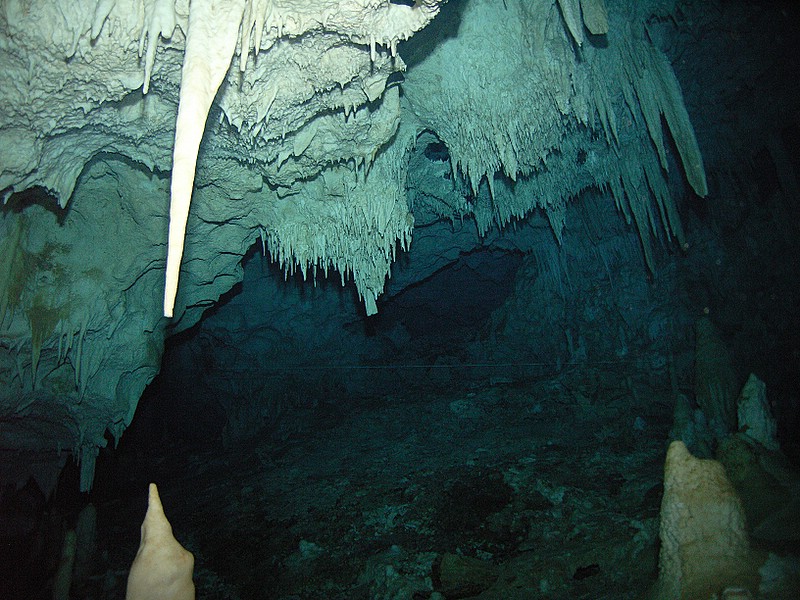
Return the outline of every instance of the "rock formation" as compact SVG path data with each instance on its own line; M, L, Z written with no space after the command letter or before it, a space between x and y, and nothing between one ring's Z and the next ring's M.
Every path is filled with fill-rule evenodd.
M0 10L0 60L6 83L0 90L0 185L7 201L0 224L3 264L0 270L0 420L5 480L24 481L34 463L46 489L53 483L47 465L63 464L65 450L81 463L81 489L90 489L98 448L117 440L131 421L141 392L159 369L165 336L188 328L242 277L241 258L256 241L289 273L339 272L343 281L352 280L367 314L374 313L397 251L410 245L417 213L452 219L474 218L481 235L541 209L560 240L568 202L588 188L609 190L622 216L636 227L650 268L654 233L684 244L683 232L667 184L667 129L691 188L701 197L708 192L703 163L678 82L667 59L647 33L648 18L669 15L673 3L660 1L540 0L529 2L474 0L443 5L439 0L419 0L412 5L374 0L321 1L263 0L7 1ZM420 139L438 139L450 152L440 194L411 194L407 187L410 153Z
M148 508L142 525L140 546L130 570L127 585L126 600L195 600L195 588L192 578L193 574L194 558L173 536L172 528L164 513L156 484L150 484L149 489Z
M655 599L694 600L709 599L729 588L759 589L758 569L760 565L750 549L742 504L720 463L709 459L697 459L690 454L683 442L675 441L670 444L665 464L664 487L660 518L660 534L659 579L648 597Z

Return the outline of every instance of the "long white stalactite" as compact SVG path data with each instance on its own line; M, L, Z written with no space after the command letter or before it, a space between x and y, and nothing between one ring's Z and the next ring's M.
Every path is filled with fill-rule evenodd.
M236 46L246 0L192 0L181 81L181 87L173 156L169 231L164 300L164 317L173 316L188 217L192 194L198 152L210 107L229 69Z

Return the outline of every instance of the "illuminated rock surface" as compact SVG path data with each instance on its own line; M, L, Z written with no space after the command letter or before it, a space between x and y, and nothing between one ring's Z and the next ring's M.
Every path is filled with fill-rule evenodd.
M90 499L98 509L97 552L83 562L72 594L119 596L147 483L156 480L166 497L189 499L169 512L177 535L198 558L198 597L276 596L391 598L424 588L436 558L454 552L492 564L501 575L483 594L514 598L503 585L516 576L520 597L631 597L655 576L655 535L663 455L670 429L710 457L718 450L752 469L741 474L746 514L756 516L758 541L784 551L793 505L774 511L796 488L798 405L798 152L798 9L791 3L601 0L322 1L265 0L9 1L0 6L0 186L6 200L0 220L0 529L21 566L0 559L0 580L17 586L2 597L49 595L64 537ZM764 382L756 412L775 415L758 436L770 450L733 445L737 395L751 372ZM231 544L263 558L261 583L220 558ZM458 540L458 511L442 508L459 494L487 505L468 519L472 534ZM296 496L327 498L325 472L343 485L333 502L307 514ZM275 546L249 546L244 534L255 520ZM716 330L715 344L697 348L695 332L706 319ZM594 501L615 531L590 526ZM776 553L776 581L792 571L792 560ZM227 530L208 526L226 498ZM381 471L381 451L397 456L395 470ZM273 483L294 491L266 503ZM419 472L414 448L435 454ZM543 467L514 484L520 465ZM318 560L307 585L297 581Z

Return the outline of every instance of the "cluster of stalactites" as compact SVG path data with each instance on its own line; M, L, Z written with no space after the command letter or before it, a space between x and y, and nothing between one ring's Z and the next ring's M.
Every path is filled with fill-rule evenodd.
M173 313L199 146L211 104L230 67L237 45L241 54L246 56L252 47L257 53L263 49L265 30L269 36L274 28L276 37L294 36L299 38L310 29L336 31L353 43L369 43L371 58L375 57L378 43L388 44L393 54L398 41L405 39L426 25L438 11L438 0L425 0L411 7L382 2L367 4L351 1L332 4L323 2L283 3L278 0L193 0L190 11L173 157L169 232L164 299L164 316L172 317ZM367 298L368 308L372 304Z
M369 316L377 312L377 299L383 290L398 248L409 250L414 222L406 202L405 177L406 147L402 144L393 144L377 156L369 172L362 171L361 177L346 165L332 167L300 188L297 194L268 208L261 231L262 249L281 265L288 276L299 271L305 279L310 275L315 281L319 270L326 278L331 268L339 271L342 285L350 275Z
M496 19L491 2L472 0L463 11L459 37L438 48L408 76L404 88L411 105L427 127L435 132L449 149L454 179L463 175L471 189L473 213L482 234L494 225L504 226L538 208L545 211L559 240L564 224L566 203L588 188L609 189L625 219L634 224L643 242L646 263L654 269L650 237L662 233L684 245L682 229L667 184L668 159L663 122L671 134L689 184L700 197L708 193L701 154L677 79L666 56L654 46L641 23L628 23L625 0L615 4L610 14L602 1L559 0L558 4L507 3L506 20ZM591 43L584 33L608 33L603 44ZM492 85L492 80L514 78L514 86ZM458 64L456 57L470 55L469 70ZM480 54L470 54L471 49L485 48Z
M382 45L392 56L396 56L397 45L428 24L438 11L442 0L421 0L414 7L386 2L357 2L353 0L333 3L322 0L312 0L299 3L291 0L233 0L217 4L224 5L226 14L236 14L237 46L236 50L240 57L239 68L245 72L251 51L255 57L262 51L267 51L281 38L298 38L309 32L332 32L342 35L352 42L369 48L373 61ZM132 7L114 0L95 0L93 7L84 7L79 11L92 16L89 20L77 26L67 56L74 55L80 37L86 33L95 42L111 14L118 14L122 19L135 18L139 25L138 55L144 59L144 75L143 92L148 93L158 45L163 40L172 40L176 27L187 33L193 3L183 0L143 0L137 4L135 15L131 14ZM204 7L197 7L197 11L202 12Z
M440 0L425 0L412 7L384 2L362 3L352 2L341 2L335 3L316 1L301 3L276 0L247 0L242 21L242 35L239 46L240 68L243 72L246 68L250 51L256 55L263 50L268 50L281 36L297 37L311 30L338 32L345 35L352 42L369 46L370 56L374 62L379 46L385 46L395 57L398 44L426 25L437 14Z

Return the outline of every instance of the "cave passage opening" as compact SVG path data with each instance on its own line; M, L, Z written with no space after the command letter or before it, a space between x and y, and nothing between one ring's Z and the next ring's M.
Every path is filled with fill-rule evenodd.
M379 302L379 313L366 317L351 281L342 287L337 273L304 280L299 273L287 276L256 243L243 260L245 279L220 298L193 327L166 339L162 370L142 394L133 420L116 450L105 449L98 461L96 487L100 490L121 475L129 479L127 484L113 483L116 491L146 483L148 476L169 456L243 447L258 436L283 440L303 416L316 420L314 413L347 413L349 403L370 402L398 386L409 389L462 388L496 376L497 369L470 352L471 343L485 336L493 314L513 293L515 276L523 260L523 253L483 245L459 254L432 273L399 289L391 289ZM399 256L398 264L408 264L415 257Z

